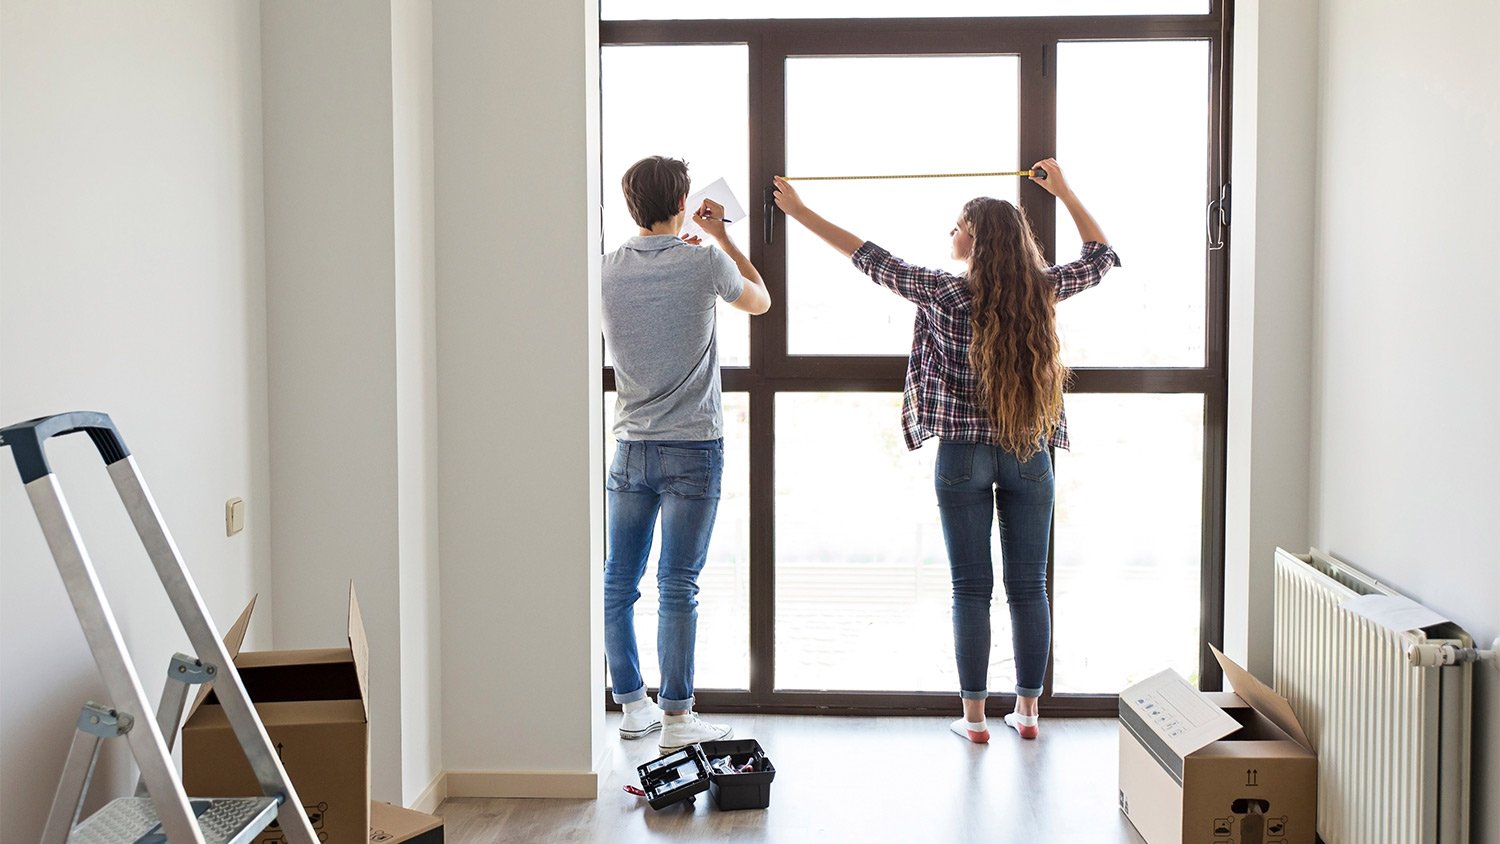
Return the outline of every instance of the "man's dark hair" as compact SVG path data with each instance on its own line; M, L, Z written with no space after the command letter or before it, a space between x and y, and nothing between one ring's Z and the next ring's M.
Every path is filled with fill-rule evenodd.
M652 156L638 161L627 170L622 179L622 187L631 216L640 227L648 229L658 223L669 220L679 212L679 203L688 193L690 185L687 164L681 160L660 156Z

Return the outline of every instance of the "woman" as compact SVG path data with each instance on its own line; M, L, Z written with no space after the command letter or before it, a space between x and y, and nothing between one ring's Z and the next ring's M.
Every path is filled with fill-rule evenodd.
M1078 261L1048 267L1024 213L1009 202L983 197L967 202L950 233L953 258L967 264L964 275L912 266L810 211L787 180L775 177L777 207L843 254L873 280L918 305L902 410L905 442L913 451L927 438L939 437L935 484L952 576L954 640L964 716L950 726L955 733L979 744L990 740L984 713L990 645L990 605L994 581L990 544L993 510L999 510L1005 591L1011 616L1016 673L1016 708L1004 721L1027 740L1038 736L1038 706L1051 642L1046 573L1054 489L1050 448L1068 446L1062 395L1069 372L1060 359L1054 304L1096 284L1119 261L1100 228L1074 194L1057 162L1050 158L1033 165L1046 171L1045 179L1032 178L1067 207L1084 243Z

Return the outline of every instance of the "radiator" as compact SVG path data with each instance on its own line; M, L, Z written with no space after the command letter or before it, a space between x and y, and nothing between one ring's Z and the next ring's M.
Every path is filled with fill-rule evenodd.
M1314 549L1309 555L1296 555L1277 548L1275 560L1274 688L1287 698L1312 741L1318 757L1318 832L1325 844L1466 844L1469 839L1469 765L1472 665L1420 669L1410 665L1405 654L1410 645L1445 642L1469 648L1471 638L1454 624L1397 633L1340 607L1342 601L1361 594L1400 594L1348 565Z

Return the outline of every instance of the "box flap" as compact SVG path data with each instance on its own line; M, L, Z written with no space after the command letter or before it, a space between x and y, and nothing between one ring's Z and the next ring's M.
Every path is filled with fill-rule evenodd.
M351 579L349 587L348 626L348 639L360 688L362 701L368 709L368 669L369 649L353 582Z
M358 700L335 700L331 701L299 701L256 703L254 707L263 725L269 730L290 725L310 725L326 727L345 726L357 732L367 730L363 705ZM184 734L210 732L214 730L232 730L227 715L222 706L206 706L182 727Z
M1306 735L1288 702L1216 648L1209 645L1235 692L1253 708L1267 718L1290 737L1309 751L1313 751L1313 746Z
M243 644L249 621L258 598L258 593L253 595L240 615L224 636L224 642L231 658L237 657Z
M348 646L336 648L323 648L243 652L235 658L234 662L243 675L245 669L290 666L352 664L353 660Z
M241 648L247 631L249 621L258 598L257 592L251 598L242 612L222 638L232 661L238 657ZM205 683L200 686L198 694L188 710L189 717L200 707L212 690L212 683Z

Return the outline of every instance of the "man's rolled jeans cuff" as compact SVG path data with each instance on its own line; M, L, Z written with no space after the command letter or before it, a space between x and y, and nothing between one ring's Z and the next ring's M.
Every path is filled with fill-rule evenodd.
M988 695L987 690L973 691L961 690L960 695L962 700L986 700Z
M695 698L691 696L685 700L673 700L662 697L659 693L657 704L665 712L692 712L695 701Z
M1042 693L1042 689L1040 687L1036 688L1026 688L1018 685L1016 688L1016 694L1021 697L1026 697L1033 698L1040 697Z
M614 693L613 698L615 703L622 705L637 701L647 697L647 688L643 685L642 687L632 692L622 694Z

